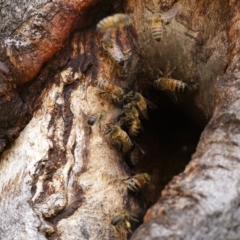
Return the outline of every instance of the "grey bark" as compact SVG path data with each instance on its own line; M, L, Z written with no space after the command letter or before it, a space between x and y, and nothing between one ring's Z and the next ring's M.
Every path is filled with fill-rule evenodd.
M184 79L191 79L190 74L197 73L193 78L198 80L200 91L200 99L194 103L204 111L206 117L211 115L211 119L201 136L197 149L185 171L171 181L162 192L160 199L147 213L145 217L145 223L136 231L131 239L239 239L239 167L238 135L239 123L238 111L239 105L238 91L239 71L239 41L235 41L234 37L238 30L239 15L236 10L239 5L236 1L229 2L225 1L211 2L204 1L198 3L183 1L183 11L176 18L178 23L172 26L174 33L167 42L163 52L175 50L174 58L175 63L180 58L186 67L192 66L182 72ZM183 34L178 37L171 37L178 34L179 28ZM180 38L182 50L177 43ZM185 25L189 31L183 30Z

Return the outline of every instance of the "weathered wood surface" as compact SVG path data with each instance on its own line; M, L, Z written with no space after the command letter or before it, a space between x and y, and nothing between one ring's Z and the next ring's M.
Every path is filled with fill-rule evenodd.
M126 183L121 180L128 178L130 173L122 156L107 137L103 136L99 124L91 128L87 126L87 116L94 112L102 109L109 110L112 106L98 95L97 88L92 85L93 80L104 79L112 79L122 71L102 50L100 44L100 37L96 34L95 25L88 30L77 32L72 35L71 41L62 52L57 60L52 60L53 67L47 67L28 87L31 93L30 97L23 91L23 97L31 103L35 111L31 120L11 147L2 154L0 179L1 185L1 198L0 202L1 216L0 239L48 239L60 237L64 239L109 239L126 238L127 231L124 231L118 236L110 223L112 218L126 208L134 211L136 217L143 214L134 199L128 196ZM41 40L35 50L42 58L37 60L37 65L33 62L26 62L29 58L20 47L23 60L15 68L19 67L26 78L19 76L19 81L30 81L32 77L38 73L37 69L61 47L50 38L48 34L45 41ZM79 17L89 13L83 4L79 4L78 9L73 16L66 10L72 19L66 24L65 17L60 15L59 23L62 22L67 30L62 29L54 22L54 18L42 23L45 28L52 26L50 31L54 39L62 45L73 28L73 20L77 11ZM126 37L126 33L122 31L121 38L125 41L122 50L126 50L130 55L132 46ZM68 52L68 64L60 71L56 71L55 75L49 71L65 65ZM90 10L94 3L86 1L86 5ZM44 90L41 84L45 81L49 78ZM47 5L43 5L38 11L44 11ZM16 76L10 66L10 74ZM55 47L48 46L46 42L53 45ZM36 93L41 95L34 99ZM61 5L60 12L64 11ZM15 52L12 57L17 57ZM82 24L88 24L85 20Z
M203 132L195 154L183 173L173 179L163 191L159 200L147 213L145 217L145 223L136 231L131 239L210 239L240 239L239 224L239 125L238 111L239 107L239 54L239 41L234 40L239 30L239 2L234 1L230 2L226 1L211 2L183 1L183 10L176 19L178 23L186 26L190 35L196 35L190 40L191 36L185 35L186 41L182 49L189 47L189 42L195 42L191 51L185 51L186 62L190 53L195 56L190 69L181 73L187 77L195 67L200 76L198 79L201 97L206 115L213 113L212 118ZM179 37L174 38L173 42L184 38L183 34ZM175 31L184 28L180 25ZM198 49L198 40L202 41ZM184 55L176 54L181 58ZM176 62L178 57L173 56ZM177 54L180 50L175 49Z
M16 234L13 239L45 239L44 236L60 236L64 239L114 239L115 233L110 223L112 218L120 211L126 208L129 204L138 211L138 205L128 199L126 184L121 180L127 177L129 173L121 155L102 134L98 124L91 128L86 125L87 118L92 112L110 108L109 103L100 98L96 87L90 85L92 74L87 70L89 66L95 68L97 59L101 59L102 52L98 48L97 40L95 36L95 49L88 43L95 34L95 29L83 34L75 34L72 41L72 53L68 66L54 76L47 87L40 96L42 103L40 108L35 112L33 117L9 150L5 151L2 157L1 174L0 180L1 184L1 219L2 223L0 233L2 239L12 239L8 236L9 232ZM103 60L98 62L98 68L92 71L100 71L93 78L112 78L112 62L108 64ZM19 219L11 225L12 219ZM81 67L73 69L74 64Z
M150 29L145 20L156 11L169 9L174 1L150 2L128 0L124 3L112 4L102 1L59 1L55 3L42 2L38 5L34 2L23 4L19 6L2 4L2 17L6 20L1 23L1 61L5 66L0 66L1 92L1 151L21 132L18 138L1 156L0 169L0 239L126 239L127 231L117 236L110 224L111 218L124 208L128 208L137 217L144 213L144 202L140 207L137 198L128 195L125 183L121 179L129 176L129 170L121 155L102 134L97 124L91 129L85 125L87 117L93 110L101 108L110 109L114 107L98 96L93 81L100 79L117 79L117 83L124 87L136 87L140 90L157 78L160 69L164 72L168 64L172 67L177 67L172 76L189 84L199 83L199 90L194 94L178 96L179 104L197 123L202 124L212 118L202 135L197 150L185 171L174 179L164 190L160 199L148 212L144 219L145 223L134 233L133 239L239 239L239 192L238 118L239 44L237 40L239 29L239 2L222 0L217 2L201 1L179 1L182 6L181 12L166 27L162 41L158 43L152 39ZM123 10L130 14L133 21L132 27L111 35L112 39L117 38L116 46L131 56L127 70L115 65L101 48L100 37L95 30L95 23L106 15ZM53 57L60 49L60 53Z

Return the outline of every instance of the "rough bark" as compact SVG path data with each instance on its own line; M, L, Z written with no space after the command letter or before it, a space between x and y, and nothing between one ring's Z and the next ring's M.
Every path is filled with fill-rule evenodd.
M166 27L162 41L158 43L153 40L146 19L156 11L169 9L174 1L128 1L115 3L89 0L82 2L74 1L40 2L22 3L16 7L14 3L2 3L1 46L0 78L1 82L0 149L2 153L0 165L0 190L0 239L127 239L128 232L124 230L119 236L109 222L120 211L125 209L140 220L145 211L146 204L144 195L135 196L128 193L126 185L122 180L132 174L123 157L102 132L99 124L90 128L86 125L86 120L90 113L100 109L110 110L115 108L112 104L99 96L93 82L100 79L109 79L126 89L131 88L152 94L153 90L150 82L156 79L159 73L158 69L164 72L169 64L171 68L177 67L171 76L177 79L181 79L189 85L199 84L198 91L188 94L177 94L177 106L202 127L211 118L201 137L197 149L185 171L173 179L162 192L159 200L147 213L144 219L145 223L134 233L132 239L240 239L238 213L239 209L238 138L239 118L237 112L239 104L238 96L239 66L239 15L238 10L240 6L239 1L178 1L183 6L180 12ZM123 54L126 63L125 67L117 66L101 47L100 34L96 33L95 26L98 21L109 14L123 11L130 14L133 21L133 26L111 34L117 52ZM148 192L161 189L152 185ZM153 179L159 179L158 172L154 172Z
M195 75L194 79L198 79L200 91L200 101L196 102L196 107L202 100L205 116L212 116L200 139L197 149L185 171L171 181L162 192L159 200L147 213L144 219L145 223L134 233L133 239L239 239L239 170L238 166L239 162L238 139L239 118L237 113L239 106L239 90L238 86L239 76L239 41L234 40L239 31L239 2L233 1L203 2L191 1L182 1L183 11L175 20L187 27L187 34L174 38L173 42L186 38L188 45L183 45L183 51L178 48L173 49L182 60L185 56L184 65L189 66L186 62L190 52L192 55L190 69L183 72L185 79L189 79L189 74L196 73L200 76ZM177 25L173 26L173 32L184 28ZM194 43L190 51L186 51L189 46L189 41Z

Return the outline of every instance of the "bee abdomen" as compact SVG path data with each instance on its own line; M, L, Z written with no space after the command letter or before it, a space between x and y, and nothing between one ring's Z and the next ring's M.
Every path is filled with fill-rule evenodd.
M97 30L101 32L103 32L107 30L107 29L113 25L112 22L113 22L111 18L107 17L108 18L105 18L98 23L97 26Z
M131 140L128 136L127 134L125 138L125 139L122 143L122 149L123 153L126 153L130 151L133 147L134 146Z
M172 79L166 78L161 78L159 79L154 81L154 87L159 89L160 90L168 90L176 92L178 92L182 91L182 92L187 88L187 84L179 80Z
M139 119L140 118L134 118L136 119L132 120L129 130L130 137L131 136L133 136L134 137L138 135L140 131L141 127L141 123Z
M129 143L123 143L122 145L122 149L123 153L128 153L133 147L133 146L132 142L127 142Z
M188 85L182 82L178 81L177 87L177 91L184 91L187 86Z
M153 38L157 41L160 41L162 37L163 33L163 28L160 26L156 26L158 27L153 27L152 30L152 34Z
M128 187L127 185L128 190L133 192L137 192L141 190L147 185L151 182L151 178L149 174L145 173L140 173L142 174L137 174L131 178L128 182Z
M104 32L108 30L109 29L117 29L117 28L131 25L131 19L129 15L121 13L119 13L111 16L109 16L101 20L97 25L97 30L101 32Z
M188 84L186 84L179 80L169 79L169 90L180 92L181 91L183 92L185 89L187 85Z
M127 187L128 189L129 190L133 192L136 192L140 190L141 188L141 182L137 179L131 179L129 182Z

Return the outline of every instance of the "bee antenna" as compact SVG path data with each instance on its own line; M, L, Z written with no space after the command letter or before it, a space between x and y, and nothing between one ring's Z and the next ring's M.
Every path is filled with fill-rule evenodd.
M170 72L168 74L170 77L172 73L177 67L176 65L175 68L174 66L172 70L170 70Z
M149 81L148 80L149 84L153 85L153 83Z
M134 146L139 148L143 155L144 154L145 156L146 153L135 140L133 140Z
M159 73L159 74L163 76L164 75L162 71L158 68L157 70Z

